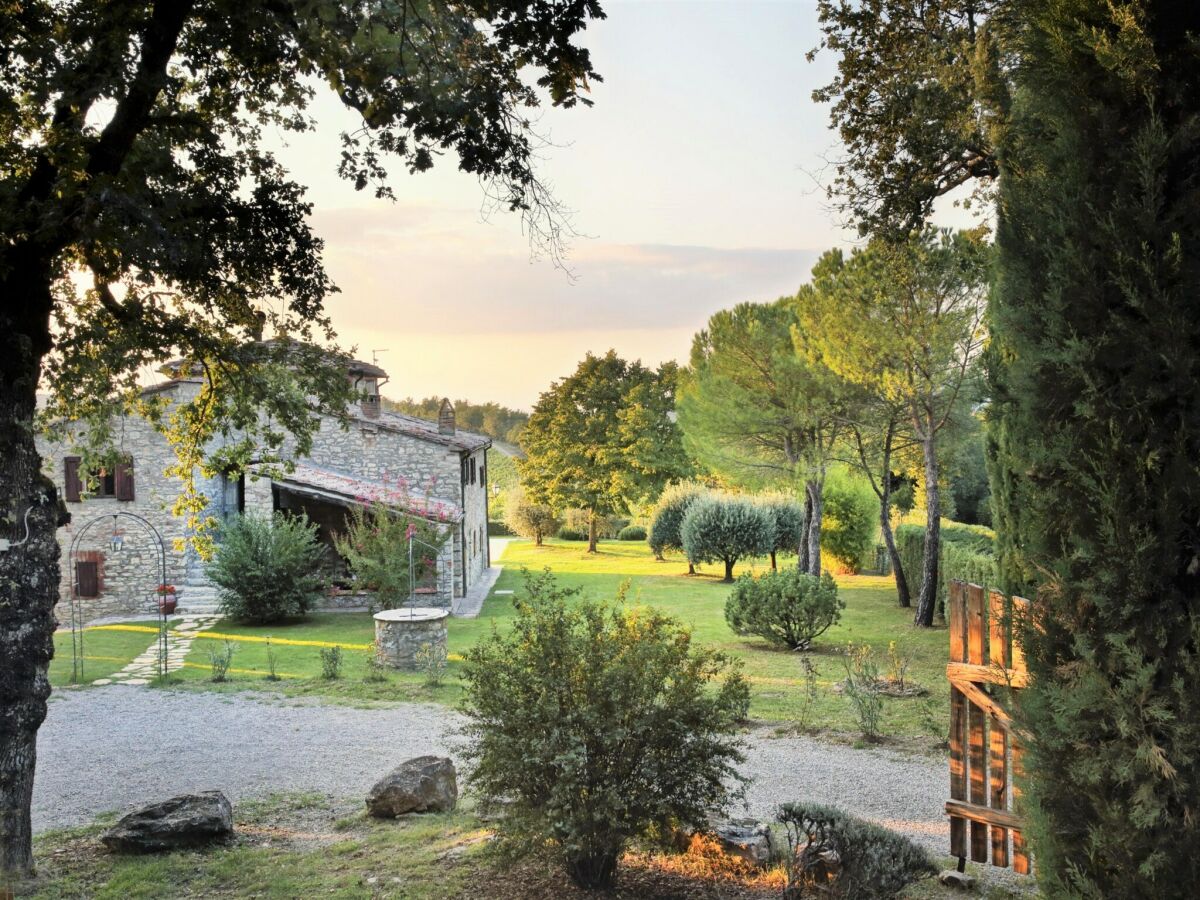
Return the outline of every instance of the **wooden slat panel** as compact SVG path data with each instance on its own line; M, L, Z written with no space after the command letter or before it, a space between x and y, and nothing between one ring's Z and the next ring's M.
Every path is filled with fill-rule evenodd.
M984 589L977 585L967 585L967 662L977 665L984 664Z
M950 697L950 797L961 802L966 800L966 782L964 740L967 722L967 701L961 691L951 686ZM951 833L951 855L961 858L967 857L966 838L966 820L960 817L952 816L950 821Z
M1008 622L1006 620L1006 600L1004 595L997 591L991 591L988 596L988 629L989 637L988 646L990 663L1006 669L1010 667L1010 645Z
M1019 824L1019 801L1021 792L1017 782L1023 775L1023 753L1020 743L1015 739L1011 739L1011 746L1013 780L1012 797L1013 815ZM1031 870L1030 859L1023 835L1019 828L1015 827L1011 830L1013 851L1012 868L1017 874L1029 874Z
M995 717L990 720L989 734L990 738L990 766L989 793L990 805L993 810L1004 811L1008 810L1008 734ZM991 861L994 866L1007 867L1009 862L1008 840L1009 832L1005 828L993 826L991 830Z
M1026 672L1014 669L1003 670L996 667L966 663L956 663L952 662L947 664L947 675L953 680L989 684L1008 685L1015 688L1024 687L1027 683L1028 677Z
M1026 598L1012 597L1012 609L1013 639L1011 653L1010 667L1015 671L1026 672L1025 656L1018 639L1021 624L1025 622L1030 614L1030 603Z
M965 645L966 610L965 583L955 581L951 583L948 597L949 611L950 662L966 662Z
M987 770L986 753L986 723L987 717L983 710L973 704L969 704L968 709L969 740L968 749L968 775L969 797L972 804L986 807L987 802L986 774ZM971 860L985 863L988 859L988 827L983 822L973 821L970 827Z
M946 812L953 816L959 816L978 823L993 824L1007 828L1019 827L1020 821L1013 813L997 810L993 810L986 806L959 801L950 800L945 803Z

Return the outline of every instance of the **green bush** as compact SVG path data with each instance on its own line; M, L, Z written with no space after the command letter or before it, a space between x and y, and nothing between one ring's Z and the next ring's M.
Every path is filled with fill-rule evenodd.
M319 653L322 665L322 677L328 680L335 680L339 678L341 669L342 659L342 652L340 646L335 646L327 648L320 648Z
M950 582L957 579L990 587L997 584L996 560L993 554L994 532L984 526L970 525L943 520L940 531L939 582L936 605L938 609L944 609ZM894 531L899 555L911 588L915 591L920 587L924 548L924 527L917 525L901 525Z
M875 545L879 525L880 505L879 500L865 479L839 468L832 468L827 476L822 493L823 509L821 541L823 553L837 562L842 571L853 573L858 571L865 556L869 554Z
M400 512L390 505L373 503L368 507L358 506L352 508L345 535L336 536L335 543L338 551L346 561L358 587L374 592L371 604L373 608L391 609L400 606L413 594L413 578L419 583L426 579L437 579L437 553L450 537L450 530L418 516ZM414 572L409 572L409 539L416 539L413 557ZM426 497L425 504L433 508Z
M794 498L784 494L765 494L758 497L757 502L771 516L774 528L774 539L770 552L772 568L776 567L776 554L796 554L800 543L805 539L806 521L804 506Z
M775 644L793 649L807 649L814 639L838 621L845 604L839 597L837 586L828 572L819 578L790 567L782 571L769 572L758 579L746 574L738 579L726 602L725 618L732 630L739 635L757 635Z
M689 482L668 486L660 496L653 513L648 542L656 557L661 558L664 552L668 550L683 551L681 528L684 515L693 501L709 492L701 485Z
M207 569L208 578L217 586L221 612L230 618L255 624L268 624L303 615L321 599L329 585L326 552L317 537L317 526L304 518L277 513L270 518L253 515L237 516L225 524L216 556Z
M768 554L774 542L774 524L772 516L748 498L728 495L709 495L697 499L689 505L682 522L681 533L685 553L692 564L720 561L725 565L724 578L726 582L733 582L733 569L739 559Z
M528 501L523 490L518 486L510 491L507 500L505 514L505 523L511 531L523 537L532 538L537 546L541 546L544 538L557 532L563 524L552 508L547 505L534 503Z
M647 532L645 527L641 525L634 525L630 524L621 529L617 536L619 540L626 541L644 541L647 537Z
M790 851L784 900L797 900L810 896L838 898L842 900L873 900L895 896L909 884L937 874L938 869L927 852L906 837L862 820L834 807L810 803L789 803L780 807L779 820L787 829Z
M558 852L572 880L586 888L607 887L613 880L618 858L628 842L668 822L699 828L732 797L742 756L736 732L748 709L748 685L720 652L693 644L690 631L655 611L641 609L633 616L620 604L576 600L578 589L561 589L548 570L535 576L527 572L511 629L493 632L468 651L465 665L468 779L485 807L503 805L507 814L496 824L500 838L513 852L534 851L550 846Z
M563 527L558 530L557 537L562 540L569 541L586 541L590 539L587 531L581 531L577 529L568 527Z

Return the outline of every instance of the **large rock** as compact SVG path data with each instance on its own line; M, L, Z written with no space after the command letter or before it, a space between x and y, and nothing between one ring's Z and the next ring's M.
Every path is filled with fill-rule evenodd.
M178 796L165 801L149 805L126 815L101 836L101 840L111 851L126 853L145 853L169 851L174 849L199 846L231 836L233 832L232 808L229 800L219 790Z
M739 857L756 866L765 866L770 862L771 854L770 826L754 819L733 819L711 823L711 832L726 853Z
M453 810L458 796L455 766L448 757L422 756L406 761L375 784L367 796L366 803L369 814L378 818L392 818L412 812L441 812Z

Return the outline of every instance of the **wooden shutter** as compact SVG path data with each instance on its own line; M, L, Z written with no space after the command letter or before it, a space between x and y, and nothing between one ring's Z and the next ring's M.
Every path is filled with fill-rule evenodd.
M81 502L82 485L79 473L80 457L71 456L64 458L64 492L65 500L69 502Z
M114 469L114 494L117 500L130 501L135 500L133 463L130 458L117 463Z
M77 561L75 565L76 593L78 597L99 597L99 564L94 561Z

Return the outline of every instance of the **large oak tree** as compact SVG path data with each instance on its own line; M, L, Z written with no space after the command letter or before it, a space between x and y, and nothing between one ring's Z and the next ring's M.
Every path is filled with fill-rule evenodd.
M588 53L575 42L589 18L603 15L597 0L262 0L208 0L57 2L6 3L0 22L0 490L0 516L13 547L0 555L0 880L30 872L30 807L37 730L45 715L59 568L55 531L64 514L34 446L35 397L40 382L55 390L55 410L102 425L110 411L138 402L137 375L141 367L170 353L188 356L210 376L200 399L161 420L177 444L184 479L203 462L203 447L220 428L238 434L221 465L244 463L250 452L278 453L289 431L301 452L314 423L310 397L335 404L345 399L345 379L304 344L329 336L322 302L333 288L321 265L321 243L311 231L304 191L263 144L265 132L315 129L307 107L316 90L331 89L361 117L360 128L341 136L340 175L385 197L389 159L417 172L449 153L501 203L522 213L536 241L554 244L562 221L531 166L537 145L527 111L546 95L554 103L570 107L594 75ZM264 312L273 331L296 339L266 345L252 343ZM192 491L180 509L194 518L203 503Z

